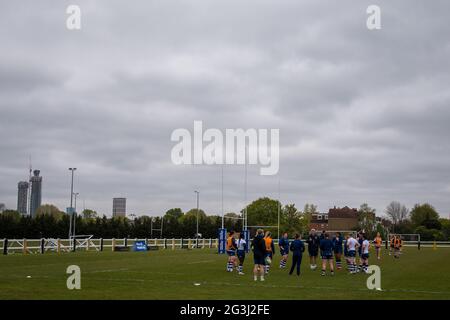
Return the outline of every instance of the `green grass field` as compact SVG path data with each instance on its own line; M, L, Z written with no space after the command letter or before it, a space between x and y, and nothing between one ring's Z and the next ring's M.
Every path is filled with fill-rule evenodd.
M288 276L288 271L278 269L279 255L275 256L270 274L264 282L254 282L251 271L253 260L249 254L244 268L245 276L239 276L236 272L230 273L225 272L226 256L217 254L215 250L208 249L186 250L165 250L146 252L83 252L58 254L52 253L41 255L37 254L29 255L16 254L0 257L0 299L353 299L450 299L450 248L439 248L435 251L430 248L422 248L421 252L415 248L405 248L403 256L397 260L383 252L383 259L379 262L372 258L371 263L381 266L382 291L369 291L366 286L367 274L350 275L343 269L333 277L321 277L319 271L310 271L307 254L303 259L301 276ZM81 290L68 290L66 286L67 275L66 268L73 264L81 267Z

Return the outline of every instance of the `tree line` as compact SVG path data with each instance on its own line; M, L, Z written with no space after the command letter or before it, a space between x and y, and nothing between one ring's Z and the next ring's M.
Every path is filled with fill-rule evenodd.
M90 209L85 209L81 214L77 215L75 225L77 235L92 235L97 238L195 238L197 226L197 209L192 209L184 213L180 208L171 208L163 215L158 217L142 216L132 218L126 217L119 217L109 218ZM393 233L420 233L422 240L448 240L450 236L450 225L448 219L441 219L435 209L429 204L416 205L411 211L397 202L392 202L385 210L386 218L375 218L375 210L365 204L361 205L358 214L359 220L355 230L365 230L369 237L373 237L378 231L385 235L389 232ZM306 204L301 211L293 204L282 205L279 201L265 197L254 201L237 213L226 213L224 219L224 227L228 230L234 230L239 231L243 229L242 215L247 209L248 225L277 226L278 222L278 211L280 214L280 232L287 232L292 236L295 232L307 236L312 215L318 213L316 205ZM15 210L7 210L0 214L0 238L68 238L68 233L70 221L69 216L50 203L37 208L36 217L22 216ZM208 215L201 208L198 212L199 232L203 238L216 238L222 225L222 217L218 215ZM276 227L264 228L271 231L276 238L278 231Z

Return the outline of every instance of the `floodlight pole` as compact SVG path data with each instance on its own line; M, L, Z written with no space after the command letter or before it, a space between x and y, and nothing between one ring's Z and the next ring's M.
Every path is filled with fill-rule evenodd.
M279 180L278 178L278 224L277 222L278 228L278 239L280 239L280 213L281 209L280 192L280 177L278 176Z
M196 230L196 236L197 242L196 240L197 246L198 248L198 243L199 227L199 193L201 192L197 191L193 191L196 193L197 197L197 207L196 211L197 209Z
M73 197L73 189L74 171L78 169L76 168L69 168L68 170L72 171L71 172L71 189L70 206L70 216L69 235L69 239L71 238L72 230L72 219L73 211L72 213Z
M74 218L73 225L73 237L75 237L76 233L76 224L77 208L77 198L79 194L80 193L74 193L75 200L74 205L74 210L73 214Z
M245 190L244 195L245 200L244 203L245 207L244 211L243 228L245 230L247 230L248 222L248 217L247 206L248 208L247 201L247 182L248 170L247 166L248 154L248 147L246 144L245 155L245 177L244 186Z
M222 162L221 169L221 203L222 221L222 230L224 227L224 167L223 169L224 164Z

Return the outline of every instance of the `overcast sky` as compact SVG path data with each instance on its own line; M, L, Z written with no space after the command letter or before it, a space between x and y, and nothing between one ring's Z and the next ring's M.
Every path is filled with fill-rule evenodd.
M446 218L450 212L450 3L446 0L359 0L325 1L247 0L69 1L0 1L0 201L15 210L17 202L17 181L27 179L29 154L34 168L40 169L43 177L43 203L52 203L64 210L70 202L70 167L77 167L74 190L80 193L78 204L111 216L113 197L126 196L128 213L158 215L173 207L180 207L185 211L196 206L194 190L200 190L200 206L210 214L221 214L221 168L217 166L172 165L170 134L177 128L193 129L193 120L202 120L205 128L243 128L280 129L280 170L278 176L259 176L259 166L250 166L248 174L248 200L263 196L277 197L279 180L281 203L294 203L301 209L305 203L315 203L322 212L335 205L357 207L365 201L381 214L388 203L395 199L411 207L416 203L430 202ZM225 166L224 171L224 210L238 212L244 205L244 166ZM82 11L82 30L70 31L66 28L66 9L69 4L78 4ZM366 28L366 9L371 3L381 6L382 30L371 31Z

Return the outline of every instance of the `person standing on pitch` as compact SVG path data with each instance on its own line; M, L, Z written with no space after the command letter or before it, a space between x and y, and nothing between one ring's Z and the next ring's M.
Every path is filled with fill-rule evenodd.
M267 231L265 236L264 238L266 246L266 257L265 270L265 274L268 274L270 269L270 266L272 262L273 256L275 254L275 250L273 240L271 236L271 232L269 231Z
M343 240L340 232L337 232L335 236L332 241L333 245L333 249L336 262L336 267L339 271L342 268L341 259L342 254L343 250Z
M351 271L351 266L349 252L347 242L349 238L349 234L347 234L346 233L345 238L343 241L344 252L343 250L345 261L346 259L347 269L349 271Z
M279 267L283 270L286 266L287 261L289 252L289 245L288 234L285 232L279 240L280 255L282 256Z
M357 273L356 258L356 250L359 245L357 240L350 235L348 235L348 239L347 240L346 245L348 249L349 265L350 273L353 274Z
M398 259L400 256L402 244L402 241L400 236L394 236L394 258Z
M253 250L254 260L254 267L253 272L254 276L254 280L256 281L259 274L261 282L265 280L264 277L265 270L264 266L265 264L266 250L266 246L264 238L264 232L262 229L258 229L256 234L252 242L251 246Z
M305 246L299 234L295 234L295 240L291 243L290 248L292 252L293 255L292 264L289 274L291 276L293 272L296 265L297 268L297 273L298 277L300 274L300 270L302 259L302 255L305 250Z
M377 234L373 242L375 247L377 258L379 261L381 258L381 249L382 243L383 241L381 236L379 232L377 232Z
M239 275L244 275L243 270L243 265L245 258L245 253L247 248L247 244L244 238L245 238L244 234L245 233L241 232L236 244L237 248L237 256L239 261L238 272Z
M357 271L357 272L361 272L363 269L362 248L362 244L364 240L364 239L363 235L364 231L359 231L358 234L358 240L357 240L359 245L358 248L359 268L358 266Z
M324 237L320 242L320 247L322 262L322 270L321 275L325 277L326 273L327 263L329 264L330 268L331 275L334 276L333 254L333 244L329 237L328 233L324 233Z
M362 248L362 253L361 257L362 261L362 271L366 273L368 272L368 266L369 252L370 244L365 235L365 234L362 235L363 239Z
M318 267L316 263L318 252L320 240L316 233L315 229L311 229L310 234L307 241L308 247L308 251L310 258L310 267L313 271L314 270Z
M236 243L235 238L234 231L230 231L226 244L226 251L228 256L227 265L227 272L232 272L235 266L236 260Z

